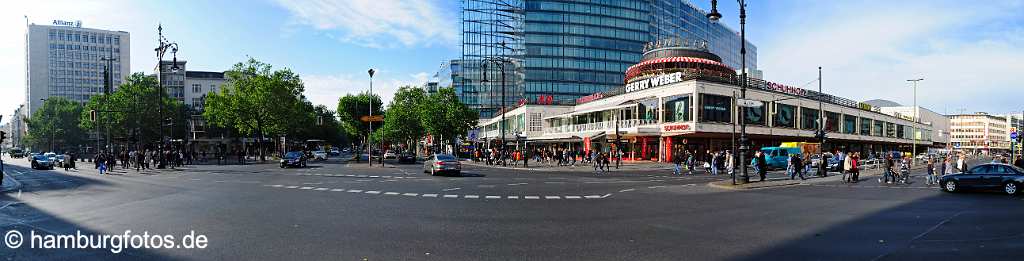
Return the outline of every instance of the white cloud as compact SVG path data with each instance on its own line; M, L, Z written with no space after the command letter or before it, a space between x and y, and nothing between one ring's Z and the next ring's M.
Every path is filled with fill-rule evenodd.
M1020 36L1021 24L1004 21L1020 21L1021 5L1013 3L1006 4L994 2L984 5L966 5L955 1L945 5L937 2L915 3L889 3L880 8L879 2L837 4L828 10L789 10L795 13L815 13L814 23L794 22L773 27L772 38L759 45L759 65L769 80L797 84L816 78L816 66L824 67L823 80L825 91L856 100L887 99L909 105L913 103L913 94L907 79L926 78L918 84L918 104L940 113L957 113L960 109L998 113L1021 110L1019 99L1008 95L1019 96L1021 84L1018 76L1024 69L1024 37Z
M305 85L305 95L313 104L322 104L333 110L337 108L337 103L339 98L347 94L355 94L366 92L369 88L369 80L368 75L362 74L357 75L349 74L338 74L336 75L301 75ZM412 86L420 86L428 80L429 74L424 72L404 76L394 75L388 75L390 73L378 71L373 80L373 93L381 96L382 100L386 106L392 99L399 87L411 85Z
M455 45L458 41L458 26L455 15L449 10L439 7L434 3L423 0L275 0L278 4L288 10L296 23L308 25L316 29L327 31L329 36L333 36L343 41L370 47L407 47L432 44ZM341 36L334 36L333 31L341 32Z

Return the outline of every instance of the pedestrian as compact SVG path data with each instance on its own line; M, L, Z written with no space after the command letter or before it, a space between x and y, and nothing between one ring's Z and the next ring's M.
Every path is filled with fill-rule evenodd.
M720 162L719 159L719 154L720 153L716 152L712 154L710 163L711 169L711 175L716 176L718 175L719 167L718 167Z
M61 164L64 169L65 172L69 171L70 165L71 164L67 162L72 158L66 153L64 153L63 156L65 160Z
M675 156L674 154L672 160L674 164L674 175L679 175L681 174L681 170L682 160L683 155L676 154Z
M935 175L935 168L934 161L930 156L927 161L926 169L927 171L926 181L926 185L930 185L939 183L938 182L937 175Z
M1018 167L1020 168L1024 168L1024 159L1022 159L1022 156L1018 155L1014 161L1013 165Z
M686 164L687 166L687 170L689 174L693 174L693 171L695 167L696 161L694 156L692 152L687 152L687 160Z
M756 158L757 169L760 179L760 181L766 181L767 169L768 168L764 153L758 150Z
M843 181L849 183L853 182L852 181L852 166L853 156L854 155L850 154L845 156L845 158L842 162L842 167Z
M852 173L851 181L855 183L860 181L859 180L859 176L860 158L860 153L858 152L853 155L853 159L851 161L851 165L850 170Z
M790 161L788 172L789 172L790 180L794 180L798 174L802 181L806 179L803 174L804 173L800 171L801 158L796 154L790 154L789 159L789 163Z
M102 153L98 155L97 154L96 161L98 166L97 169L99 170L99 174L103 174L106 172L107 168L105 157Z
M602 157L602 164L604 167L604 172L606 172L610 171L610 154L608 153L603 153L601 159Z
M962 152L958 157L956 164L957 169L959 173L965 173L967 166L968 168L965 158L966 157Z
M730 152L732 151L727 151L725 155L725 159L726 163L725 165L727 172L730 176L734 176L735 168L735 156Z

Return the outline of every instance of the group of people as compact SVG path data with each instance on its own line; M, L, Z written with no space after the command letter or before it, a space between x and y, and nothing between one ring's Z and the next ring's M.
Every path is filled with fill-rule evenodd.
M104 174L116 168L119 164L124 169L131 169L133 166L137 172L143 170L158 166L162 159L169 168L181 167L190 161L188 154L178 150L169 150L165 151L161 154L159 151L146 149L144 150L134 150L130 151L124 150L119 153L112 153L102 152L95 155L93 161L95 169L98 169L100 174Z
M719 175L724 171L728 174L732 174L735 170L735 158L733 153L729 150L713 152L708 150L703 161L698 161L694 151L680 150L672 155L671 160L675 165L673 174L678 175L683 175L684 169L687 174L693 174L698 164L702 164L706 173L712 175Z
M617 165L622 156L621 152L612 151L604 152L597 150L576 150L561 148L536 148L530 151L529 156L523 150L503 150L495 148L489 148L487 149L477 149L473 151L473 159L478 162L482 162L488 165L497 165L517 167L527 159L531 159L540 164L562 166L573 166L591 164L595 169L595 171L605 171L610 170L613 162Z

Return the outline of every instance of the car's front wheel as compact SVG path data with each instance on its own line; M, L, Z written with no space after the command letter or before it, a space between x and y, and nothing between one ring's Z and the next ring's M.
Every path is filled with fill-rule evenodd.
M1017 192L1018 188L1018 184L1015 184L1017 183L1011 181L1004 184L1004 192L1005 192L1009 195L1015 195Z
M955 181L951 180L945 182L943 188L948 192L956 192L958 188L958 186Z

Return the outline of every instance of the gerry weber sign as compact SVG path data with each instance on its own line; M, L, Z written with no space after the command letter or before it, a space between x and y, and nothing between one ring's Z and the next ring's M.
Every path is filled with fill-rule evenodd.
M624 90L626 93L648 89L674 83L681 82L683 76L682 72L674 72L676 73L662 74L648 78L640 80L635 81L627 84Z
M80 20L72 21L57 20L53 20L53 25L56 26L61 26L72 27L81 28L82 23Z

